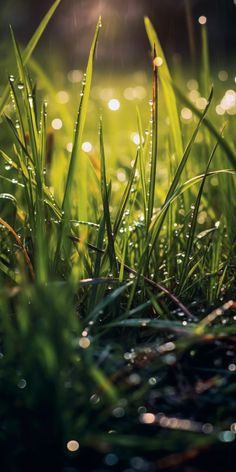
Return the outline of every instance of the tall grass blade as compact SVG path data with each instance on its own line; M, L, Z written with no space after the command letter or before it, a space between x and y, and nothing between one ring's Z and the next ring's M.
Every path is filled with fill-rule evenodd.
M188 144L183 155L176 172L173 180L169 189L166 197L165 202L162 208L166 207L166 211L163 214L162 218L159 220L160 212L159 214L150 227L150 233L152 233L152 240L153 242L148 255L148 261L149 261L151 254L154 249L156 242L161 230L165 217L169 207L165 205L171 198L174 194L179 183L184 169L188 160L193 145L197 135L202 122L210 106L213 95L213 90L212 88L208 101L208 103L198 123ZM158 225L155 225L158 219Z
M173 139L173 146L177 157L177 161L180 159L183 153L183 146L181 130L179 116L176 101L175 95L168 66L159 40L155 30L149 18L145 16L145 26L146 30L149 40L152 51L152 54L154 54L154 45L155 47L157 56L162 59L162 64L159 68L159 72L158 74L163 91L163 95L170 121L171 135Z
M146 212L148 207L147 196L146 182L145 175L145 164L144 159L145 155L144 151L144 147L146 144L143 147L142 139L143 133L142 122L140 112L138 108L137 109L137 113L138 131L140 138L139 160L139 167L141 184L142 192L143 207L143 211L145 222L147 218Z
M160 219L163 224L162 216L167 214L166 213L171 204L181 195L197 183L202 181L206 174L200 174L190 179L184 183L179 186L171 196L165 203L152 223L150 230L150 235L151 245L151 252L153 249L160 229L158 224ZM206 177L214 176L227 175L236 176L236 171L231 169L219 169L221 170L212 171L207 173Z
M110 266L112 272L114 267L115 270L116 261L114 242L113 238L111 221L110 217L108 189L107 187L106 172L105 153L104 146L103 131L102 120L100 117L100 127L99 131L100 139L100 145L101 167L101 190L103 205L104 216L106 225L107 232L108 246L108 251L110 262Z
M192 11L191 0L185 0L186 17L189 41L190 52L192 64L193 77L196 73L196 51L194 29L193 15Z
M158 73L158 69L156 63L156 50L154 45L153 69L153 88L152 111L152 148L151 163L150 176L149 193L148 204L147 227L147 231L148 229L153 215L154 199L155 195L156 179L157 157L158 135Z
M35 178L37 187L37 191L35 193L35 208L33 221L31 221L34 233L35 243L36 278L39 283L46 283L48 275L46 243L45 215L44 202L44 179L43 170L44 154L46 149L45 145L46 139L46 108L43 109L42 126L40 131L38 127L38 120L34 95L27 73L25 69L19 47L14 36L13 30L11 28L11 33L17 66L19 79L22 85L24 107L27 117L27 121L29 132L29 139L32 155L32 161L34 166ZM18 114L21 115L21 110L18 104ZM23 116L20 116L20 121L23 122ZM26 152L26 157L28 157L28 152Z
M99 18L96 28L90 51L86 71L85 79L82 91L82 95L78 112L73 145L65 189L62 207L62 211L64 212L64 218L61 227L61 234L56 253L56 259L57 261L63 242L66 228L68 227L68 223L71 215L71 204L74 180L79 158L81 155L81 149L82 139L85 123L91 86L92 80L94 58L101 24L101 18ZM87 167L84 159L80 159L80 168L79 177L80 197L79 201L80 209L80 219L86 221L87 213L87 178L86 171Z
M187 241L183 262L181 274L179 282L179 290L181 294L182 289L186 283L187 277L188 266L190 258L194 240L195 230L196 232L197 220L198 214L204 187L207 176L208 171L215 153L219 143L216 143L209 159L204 176L201 183L200 187L194 207L193 215L190 229Z
M115 240L121 224L122 223L122 219L124 215L125 209L129 200L132 187L135 174L137 166L139 152L137 152L135 161L133 166L124 192L121 200L119 208L116 215L115 221L113 227L114 240Z
M208 25L205 24L201 25L202 48L202 62L201 75L202 91L205 98L208 94L209 92L210 80L210 73L209 58L208 39L207 30L207 26Z
M56 0L46 14L39 25L36 30L25 49L22 55L23 64L26 65L35 48L41 37L46 27L53 15L55 11L59 5L61 1L62 0ZM0 116L2 113L5 105L8 99L9 94L10 90L10 86L8 84L3 91L2 96L0 102Z

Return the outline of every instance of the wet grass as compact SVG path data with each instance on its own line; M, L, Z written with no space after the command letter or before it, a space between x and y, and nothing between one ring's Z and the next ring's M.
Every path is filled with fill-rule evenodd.
M235 190L236 156L234 148L235 94L224 70L212 83L208 54L206 24L202 25L202 65L198 77L171 74L156 33L149 19L144 20L150 44L150 70L106 78L103 73L96 73L93 81L95 54L101 29L101 18L97 24L84 76L79 70L70 72L59 90L55 82L31 56L40 37L59 2L55 2L25 50L21 50L11 29L15 68L2 94L1 111L0 277L1 281L0 332L1 351L0 358L0 436L3 470L125 471L186 470L193 465L200 470L223 470L219 452L232 460L235 434L235 301Z

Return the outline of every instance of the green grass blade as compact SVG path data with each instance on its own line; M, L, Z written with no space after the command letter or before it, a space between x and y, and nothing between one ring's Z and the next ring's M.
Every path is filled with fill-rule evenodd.
M162 61L162 64L159 68L159 73L158 73L163 92L163 95L170 121L171 135L173 138L173 145L177 158L177 162L179 158L180 159L183 153L183 146L181 130L179 116L176 101L175 95L168 66L160 42L153 26L149 18L145 16L145 24L146 30L149 40L152 51L154 54L154 45L158 57L161 57Z
M116 389L109 379L104 374L101 369L100 369L96 366L91 366L90 369L90 373L93 378L96 382L98 386L109 398L111 402L116 402L118 399L118 394Z
M235 168L236 166L236 156L235 152L230 145L228 141L225 140L217 129L211 121L205 116L202 122L205 127L209 130L211 134L219 143L219 145L225 153L228 158L231 165ZM173 86L179 99L180 99L182 103L186 105L196 116L201 117L202 113L184 93L174 84L173 85Z
M187 276L187 271L190 257L193 245L194 237L196 229L197 223L197 219L200 205L203 191L208 171L215 153L219 143L216 143L209 159L204 176L201 183L200 187L194 207L193 216L189 233L189 236L187 240L187 246L186 246L182 269L179 284L179 289L181 293L183 287L186 282Z
M202 24L201 27L202 48L202 64L201 75L202 91L205 98L208 94L209 92L210 80L210 75L209 56L208 41L207 28L207 24Z
M56 0L46 14L39 25L29 42L24 51L22 55L23 64L26 65L35 48L43 33L47 25L52 17L54 13L61 1L62 0ZM0 115L1 115L4 109L6 102L7 102L10 90L10 86L8 84L3 91L2 96L0 102Z
M196 44L194 30L194 22L192 9L191 0L185 0L185 4L186 16L187 25L189 41L190 54L192 63L192 68L193 76L195 76L196 70Z
M206 115L211 103L213 95L213 88L212 88L208 99L208 103L204 111L201 115L200 119L186 148L184 152L183 156L175 174L175 175L169 190L167 194L166 201L168 200L175 190L179 182L189 157L194 143L200 127Z
M137 109L138 131L140 138L139 160L139 167L141 183L142 192L143 208L144 217L145 221L147 216L146 214L148 206L147 197L146 181L145 176L145 170L144 153L144 149L142 141L143 132L142 123L140 112L138 108Z
M184 183L179 186L172 195L165 203L156 217L153 221L151 227L152 232L150 230L152 248L151 249L152 251L156 240L159 233L159 220L162 216L166 214L166 211L175 200L186 191L190 188L197 183L202 181L206 174L202 174L194 177L190 179ZM236 175L236 171L232 169L219 169L221 170L212 171L207 173L206 177L215 176L219 176L222 174L234 176ZM161 220L162 224L164 222Z
M96 28L90 51L86 70L85 81L83 87L82 94L77 119L75 130L74 140L66 183L62 207L62 211L64 212L64 218L61 227L61 234L56 253L56 260L57 260L62 246L66 227L68 226L69 221L71 214L71 204L74 181L79 158L81 155L81 148L82 140L86 118L93 73L93 65L97 42L101 24L101 18L99 18ZM86 221L87 213L87 168L85 159L80 159L80 165L79 180L78 184L80 189L80 199L79 203L80 209L80 219Z
M40 131L38 127L38 121L35 98L23 61L18 44L17 44L12 28L11 33L17 66L19 79L22 84L23 102L23 108L26 112L29 134L29 142L32 154L32 159L34 167L36 186L34 216L33 220L31 224L34 231L35 249L36 280L40 283L44 283L47 281L48 273L48 254L45 248L47 247L46 242L45 214L44 201L44 183L43 166L46 149L46 108L43 109L42 126ZM21 115L22 111L17 102L18 108L18 114ZM27 150L25 154L25 159L29 158ZM21 118L21 122L23 122L23 115Z
M122 197L118 211L115 219L113 231L114 237L114 241L116 237L119 230L127 203L129 200L133 182L137 166L138 160L138 156L139 152L137 152L136 158L130 174L129 179Z
M105 153L104 146L103 131L102 120L100 117L100 127L99 131L100 139L100 146L101 168L101 190L103 205L104 216L107 230L108 247L108 251L110 262L110 267L112 272L115 267L115 263L116 259L115 254L114 240L113 239L112 228L110 216L109 203L109 199L107 185L106 174L106 170Z
M148 230L153 214L154 202L156 182L157 153L158 139L158 71L157 66L155 62L156 54L156 50L154 46L153 70L153 88L152 111L152 145L151 166L150 175L149 194L148 203L147 226L147 230ZM140 136L140 140L142 139Z
M63 105L57 103L57 95L58 91L56 87L53 82L44 70L42 66L32 57L31 57L29 62L30 70L34 72L37 77L40 81L41 86L46 90L47 94L53 102L53 106L57 108L58 116L62 118L63 122L63 127L69 136L73 127L73 119L69 110L67 104Z
M165 202L162 208L166 208L162 215L162 218L158 221L158 225L154 224L155 228L155 235L154 239L151 235L153 243L150 249L149 254L147 258L147 264L149 260L152 253L157 240L162 228L165 217L169 208L168 205L166 206L167 203L172 197L175 193L177 187L180 181L182 174L187 162L190 155L191 150L197 135L202 122L207 112L211 102L213 94L213 90L212 88L208 101L208 103L198 123L188 144L183 155L176 172L166 197ZM153 231L153 225L150 226L150 233L154 232Z
M112 291L112 293L107 296L99 302L88 316L86 320L87 322L91 320L95 321L99 315L99 313L111 304L115 303L117 300L121 295L132 283L132 281L129 282L119 287L118 288Z

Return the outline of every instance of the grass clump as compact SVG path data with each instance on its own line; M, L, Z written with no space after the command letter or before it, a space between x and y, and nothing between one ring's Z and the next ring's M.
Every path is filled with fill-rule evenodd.
M152 51L153 75L153 92L149 109L137 109L133 151L130 165L120 156L113 155L115 125L107 111L98 117L93 139L99 133L95 150L83 153L95 55L101 23L99 19L91 47L69 156L59 150L60 139L54 144L48 125L48 107L46 101L41 102L34 78L36 69L48 92L56 93L49 79L34 60L26 67L33 49L59 2L54 3L23 54L11 30L16 69L3 94L1 104L4 139L1 148L1 246L0 269L1 285L0 330L1 353L0 364L1 400L0 409L0 436L3 470L111 470L171 470L183 470L194 461L200 464L211 460L217 450L231 455L235 431L235 339L234 334L235 244L234 203L231 197L235 191L235 158L231 125L235 117L228 115L228 127L221 126L214 112L214 94L210 84L206 36L203 42L203 86L200 109L181 89L171 77L160 43L149 19L144 20ZM70 111L62 107L61 116L72 135L73 129ZM55 130L63 123L57 117ZM179 114L180 101L186 105ZM119 124L126 119L121 113Z

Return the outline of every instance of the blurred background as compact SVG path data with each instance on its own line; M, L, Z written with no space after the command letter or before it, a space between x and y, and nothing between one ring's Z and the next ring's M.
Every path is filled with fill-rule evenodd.
M236 41L235 29L236 11L236 0L74 0L63 0L40 42L40 49L47 48L47 53L56 54L57 49L70 68L79 63L82 67L86 60L92 35L97 18L101 14L103 18L103 24L102 37L99 43L97 67L106 65L112 69L127 69L135 67L137 62L141 65L148 61L147 53L148 44L143 23L143 15L149 15L156 28L166 53L173 56L182 57L187 62L189 58L189 45L185 43L188 36L188 28L187 13L191 13L193 31L195 38L196 56L199 52L198 47L199 27L197 19L202 15L207 17L211 57L215 64L224 65L224 61L232 57L235 51ZM1 10L0 27L1 43L1 53L3 57L6 50L3 46L5 37L9 36L8 25L12 24L18 37L22 42L26 42L32 34L40 20L52 3L52 0L42 0L36 3L29 0L7 0Z
M48 122L53 133L58 160L67 161L71 151L71 133L80 97L81 85L91 43L99 15L102 15L102 28L99 39L94 70L94 74L85 133L83 151L96 161L99 149L97 132L100 113L102 113L105 123L106 148L110 162L110 169L125 168L133 157L140 140L137 130L136 107L140 110L145 128L149 125L150 113L150 101L152 94L150 48L144 25L144 16L148 15L155 26L169 64L175 81L192 102L201 110L205 109L210 84L214 82L214 104L211 111L219 128L227 118L234 119L236 112L235 73L235 55L236 37L235 32L236 0L62 0L39 42L30 63L30 71L36 83L41 99L45 98L49 101L48 114ZM0 96L9 74L15 71L14 56L9 31L9 24L12 24L17 40L25 46L54 0L43 0L36 2L29 0L6 0L1 10L0 23L0 55L1 59L0 82ZM195 120L192 111L178 103L181 123L184 130L184 138L186 142L191 135ZM169 121L161 92L160 95L160 120L162 124L160 131L160 145L165 145L169 132ZM207 87L203 78L203 63L202 56L203 33L206 29L209 40L209 53L210 63ZM57 182L65 177L59 172ZM204 136L199 133L199 145ZM55 173L59 169L55 163ZM207 25L201 26L201 20Z

